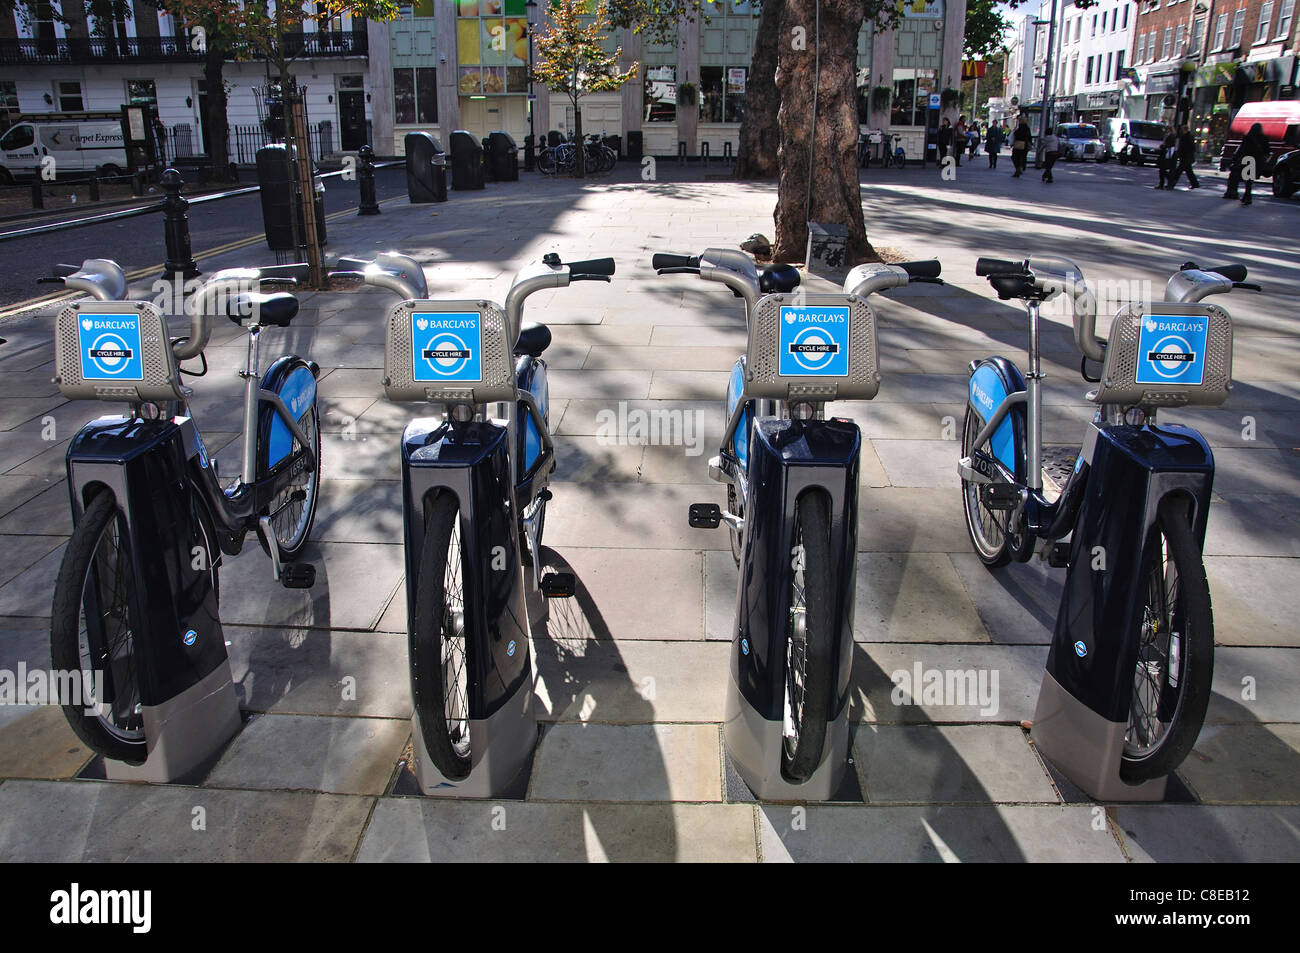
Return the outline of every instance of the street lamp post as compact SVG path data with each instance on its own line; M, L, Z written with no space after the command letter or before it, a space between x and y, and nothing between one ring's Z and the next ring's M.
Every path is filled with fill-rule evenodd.
M535 102L533 71L533 36L534 32L533 11L539 5L533 0L529 0L525 3L526 15L526 25L528 44L528 79L526 99L529 131L525 145L525 171L532 171L534 167L536 146L534 106Z
M1053 61L1055 54L1056 27L1058 4L1058 0L1052 0L1044 68L1044 89L1041 105L1039 141L1036 153L1041 164L1043 138L1047 133L1050 112L1054 103L1054 94L1052 90Z

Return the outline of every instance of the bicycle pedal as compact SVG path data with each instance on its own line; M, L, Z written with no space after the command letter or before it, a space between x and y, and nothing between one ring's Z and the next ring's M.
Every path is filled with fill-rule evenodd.
M1057 541L1051 545L1046 554L1046 559L1049 566L1053 568L1069 568L1070 543Z
M694 528L703 528L708 529L717 528L721 522L721 509L719 505L714 503L694 503L689 505L688 519L689 525Z
M995 511L1011 511L1019 504L1021 498L1019 488L1012 484L1002 483L981 484L980 489L981 502L987 509Z
M576 593L576 580L573 573L550 572L540 578L539 587L543 596L547 598L570 598Z
M293 563L282 565L281 570L281 585L287 589L308 589L314 586L316 574L316 567L309 563Z

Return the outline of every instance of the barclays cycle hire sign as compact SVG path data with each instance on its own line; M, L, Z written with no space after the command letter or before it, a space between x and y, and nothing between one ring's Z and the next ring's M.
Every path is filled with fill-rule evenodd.
M847 377L849 368L848 363L850 308L846 306L810 307L784 306L780 310L779 360L778 375L788 377Z
M476 382L482 380L481 315L477 312L417 312L411 314L411 331L413 350L413 379L418 382Z
M140 316L135 313L92 314L83 312L79 317L78 332L82 379L88 381L143 381Z
M1205 368L1205 350L1210 316L1204 314L1171 316L1150 314L1143 317L1138 341L1139 351L1135 379L1136 383L1151 385L1202 385Z

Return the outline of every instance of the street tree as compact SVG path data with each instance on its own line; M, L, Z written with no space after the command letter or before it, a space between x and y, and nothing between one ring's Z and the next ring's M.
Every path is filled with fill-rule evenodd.
M580 102L582 98L592 93L615 91L637 75L639 63L633 62L627 71L619 72L620 46L611 53L605 47L611 28L607 3L603 0L553 0L546 27L537 37L538 58L533 69L533 79L569 99L573 109L576 146L575 174L580 178L586 173ZM583 22L586 16L593 17L589 22Z

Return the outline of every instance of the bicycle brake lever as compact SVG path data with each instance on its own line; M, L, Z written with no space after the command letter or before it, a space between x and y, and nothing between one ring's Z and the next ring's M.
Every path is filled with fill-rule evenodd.
M1256 283L1246 282L1233 282L1233 288L1235 289L1250 290L1258 292L1262 292L1262 286Z

